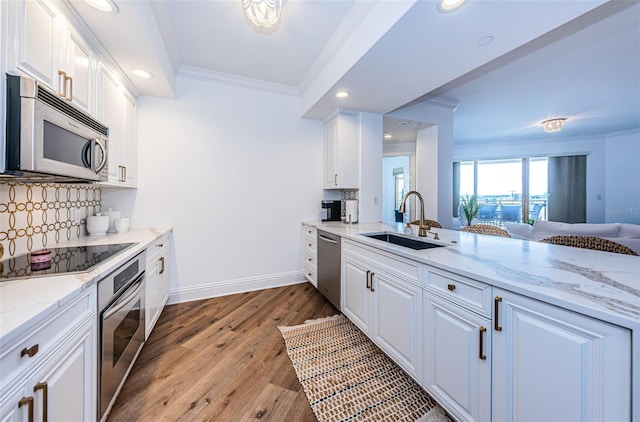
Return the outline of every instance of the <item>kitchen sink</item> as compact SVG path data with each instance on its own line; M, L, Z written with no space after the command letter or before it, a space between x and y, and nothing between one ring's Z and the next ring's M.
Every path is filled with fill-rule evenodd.
M442 247L446 245L442 245L421 240L415 239L387 232L380 233L360 234L363 236L382 241L417 250L421 250L425 249Z

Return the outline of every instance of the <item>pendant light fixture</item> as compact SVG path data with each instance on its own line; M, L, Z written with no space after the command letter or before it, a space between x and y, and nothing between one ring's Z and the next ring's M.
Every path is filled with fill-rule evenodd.
M282 8L282 0L241 0L243 9L247 18L253 23L257 30L268 29L274 26L278 21L280 17Z

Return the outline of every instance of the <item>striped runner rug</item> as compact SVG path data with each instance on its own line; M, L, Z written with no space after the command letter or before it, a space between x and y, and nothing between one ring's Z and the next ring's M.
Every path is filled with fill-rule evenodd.
M442 422L451 420L440 406L414 381L376 346L352 323L343 314L330 317L308 321L301 325L289 327L279 327L285 342L287 352L313 411L319 421L399 421Z

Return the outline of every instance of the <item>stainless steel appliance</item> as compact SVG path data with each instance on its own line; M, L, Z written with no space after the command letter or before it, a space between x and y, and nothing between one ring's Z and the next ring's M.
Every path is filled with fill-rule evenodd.
M145 253L142 252L98 283L99 337L99 357L98 420L104 421L126 377L143 345L145 329Z
M322 221L341 221L341 200L323 200L321 203L323 209L326 209L326 218L322 219Z
M317 286L319 291L339 310L341 309L340 304L340 292L341 286L340 282L341 270L341 237L318 229L317 234L317 251L318 255L317 266Z
M17 177L25 179L41 179L72 182L108 181L107 154L108 128L57 94L49 90L34 79L6 74L7 88L6 135L0 158L4 155L5 160L0 160L0 172L2 176Z

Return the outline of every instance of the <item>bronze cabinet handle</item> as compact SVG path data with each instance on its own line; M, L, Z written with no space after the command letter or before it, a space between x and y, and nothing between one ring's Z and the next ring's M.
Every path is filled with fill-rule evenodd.
M479 329L479 359L484 360L486 360L486 356L484 353L484 334L486 331L486 327L482 326Z
M18 406L19 408L25 405L29 406L28 407L28 421L30 422L34 422L34 398L30 396L31 397L24 397L19 401Z
M338 174L334 174L334 185L336 186L338 185L337 180Z
M369 289L370 289L370 274L371 274L370 270L367 270L366 273L366 288Z
M66 100L71 101L73 100L73 78L70 76L65 76L65 80L69 82L69 86L68 84L69 90L69 95L64 97Z
M371 278L370 288L371 292L375 292L375 290L373 286L373 278L375 274L376 273L371 272L370 280Z
M41 390L43 391L43 415L42 420L43 422L47 422L48 418L48 386L46 382L40 382L34 386L34 392Z
M163 274L165 271L165 257L160 257L161 268L159 272L159 274Z
M58 94L66 99L67 95L67 76L65 72L61 70L58 70L59 85L58 90Z
M453 291L454 291L456 287L455 284L448 284L447 286L448 290Z
M502 300L502 296L496 296L494 300L494 329L497 331L502 331L502 328L499 323L499 305Z
M37 354L39 349L39 345L37 343L29 348L24 348L21 352L21 357L24 357L25 355L29 357L32 357Z

